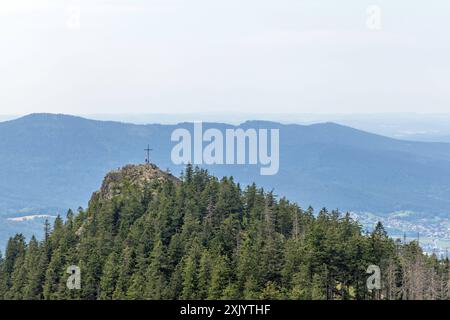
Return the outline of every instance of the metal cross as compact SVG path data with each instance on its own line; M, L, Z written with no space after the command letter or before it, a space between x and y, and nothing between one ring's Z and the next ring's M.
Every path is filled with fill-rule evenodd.
M148 164L150 163L150 151L153 151L153 149L150 149L149 144L148 147L145 149L143 150L147 152L147 158L145 159L145 163Z

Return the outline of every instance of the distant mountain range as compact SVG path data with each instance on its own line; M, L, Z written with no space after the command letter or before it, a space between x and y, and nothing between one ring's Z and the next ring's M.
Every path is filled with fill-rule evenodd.
M278 195L287 197L305 207L311 205L317 208L325 206L332 209L375 212L380 214L406 210L432 215L445 216L450 214L450 144L402 141L368 133L333 123L309 125L287 125L263 121L247 121L238 127L243 128L278 128L280 132L280 172L273 176L260 176L258 167L247 165L219 165L206 167L216 176L231 175L242 184L256 183L274 191ZM193 124L164 125L156 124L140 125L103 121L95 121L73 116L49 114L33 114L16 120L0 122L0 214L7 217L30 214L54 214L70 208L87 205L88 200L105 174L111 170L129 163L143 163L145 155L144 149L149 143L152 149L151 161L178 176L184 167L174 165L170 158L171 150L175 143L170 140L171 133L178 128L192 129ZM205 123L203 127L224 130L235 126L219 123Z
M217 176L232 175L243 184L255 182L268 188L273 188L276 194L289 197L304 206L326 207L359 211L386 212L408 210L436 215L450 214L450 144L401 141L372 134L339 125L328 123L305 126L299 125L286 125L262 121L248 121L238 127L243 128L278 128L280 132L280 169L278 174L273 176L260 176L258 168L248 165L218 165L207 168ZM115 122L105 122L64 115L44 114L33 114L19 119L0 123L0 209L2 213L33 212L51 211L57 208L76 208L85 205L101 179L109 170L131 163L142 163L145 157L144 149L149 143L152 149L151 160L164 169L168 168L175 174L179 174L184 167L172 164L170 157L171 150L175 143L169 139L173 130L182 127L191 130L193 124L185 123L177 125L138 125ZM213 127L223 130L234 126L218 123L206 123L203 128Z
M307 125L330 122L397 139L413 141L434 142L450 142L450 113L445 114L415 113L382 113L360 114L318 114L296 113L219 113L215 112L205 113L186 112L181 114L157 113L131 113L97 114L79 114L81 117L94 120L124 122L138 124L158 123L163 124L176 124L182 122L194 122L200 119L204 122L218 122L236 125L251 119L256 119L281 123ZM0 115L0 121L12 120L21 117L20 115Z

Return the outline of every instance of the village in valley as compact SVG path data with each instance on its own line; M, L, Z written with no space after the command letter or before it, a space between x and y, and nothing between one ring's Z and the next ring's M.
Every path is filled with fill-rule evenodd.
M430 255L433 254L440 258L447 258L450 245L450 220L446 218L436 217L429 218L425 216L420 216L414 212L406 211L400 211L385 215L379 215L367 212L351 212L352 219L358 220L365 230L369 232L373 229L377 222L381 222L390 236L403 242L418 241L424 252Z

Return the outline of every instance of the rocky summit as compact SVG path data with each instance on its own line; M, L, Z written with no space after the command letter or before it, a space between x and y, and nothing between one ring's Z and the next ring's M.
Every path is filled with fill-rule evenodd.
M112 171L106 175L101 186L100 190L96 192L100 199L109 200L116 196L120 195L125 183L136 187L140 190L144 190L146 186L150 185L153 182L162 182L170 180L175 183L179 182L178 178L177 178L168 172L162 170L155 165L150 163L151 164L129 165L125 166Z

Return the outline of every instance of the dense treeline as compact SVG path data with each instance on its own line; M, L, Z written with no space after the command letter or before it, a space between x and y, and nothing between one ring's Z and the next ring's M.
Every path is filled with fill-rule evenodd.
M304 210L283 198L278 200L271 192L265 192L253 185L243 189L230 178L218 179L209 175L206 171L188 166L180 181L173 179L153 179L144 184L138 183L126 174L118 181L114 181L114 193L106 187L94 194L87 210L80 209L76 215L70 210L66 219L57 218L52 229L47 223L43 240L38 242L34 237L27 243L22 235L18 234L9 240L4 257L0 259L0 297L7 299L446 299L450 297L449 261L424 255L416 242L402 244L387 237L382 225L378 224L372 233L364 235L360 225L345 214L324 209L315 214L311 208ZM378 265L381 269L382 289L370 292L366 285L367 277L366 270L369 265ZM78 265L81 271L81 290L70 290L65 286L69 276L66 272L69 265ZM146 166L127 167L129 171L141 169Z

